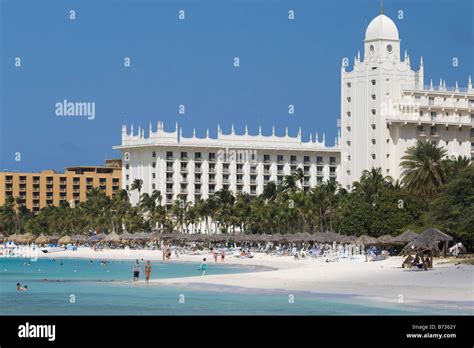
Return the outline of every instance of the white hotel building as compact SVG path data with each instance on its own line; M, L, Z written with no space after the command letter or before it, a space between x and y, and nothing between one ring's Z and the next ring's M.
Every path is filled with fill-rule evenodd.
M219 127L216 138L184 137L178 124L173 132L165 131L162 123L158 122L157 129L153 132L151 125L146 138L144 129L138 128L138 135L122 126L122 144L113 148L121 150L123 161L123 187L128 190L134 179L143 179L143 192L150 193L154 190L159 190L165 198L165 204L169 205L181 194L187 195L187 199L192 202L208 196L225 187L235 193L240 191L255 195L262 193L264 185L271 181L279 183L299 167L304 171L303 188L307 190L327 180L336 180L349 190L353 182L359 179L363 170L381 166L384 174L399 179L401 174L399 164L406 149L420 139L428 140L446 148L449 156L456 155L471 156L474 145L474 134L472 130L474 119L474 92L470 76L467 88L447 87L443 80L435 87L431 81L428 86L424 85L424 65L421 57L419 71L412 70L408 53L401 59L398 29L391 19L382 14L371 21L367 28L364 43L364 59L358 53L351 71L347 71L347 60L343 60L341 71L341 117L338 121L339 133L334 146L326 146L325 137L301 141L301 129L296 136L276 136L275 132L270 136L248 134L247 127L244 134L235 134L234 130L225 135ZM138 194L135 190L131 194L132 203L138 202Z

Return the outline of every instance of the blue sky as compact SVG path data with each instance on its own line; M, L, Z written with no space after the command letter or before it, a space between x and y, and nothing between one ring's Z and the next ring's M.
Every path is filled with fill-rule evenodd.
M270 134L273 124L280 135L288 125L291 136L302 126L304 139L309 138L309 132L325 132L328 143L332 144L337 132L336 121L340 113L340 66L342 57L349 57L351 64L358 49L362 50L366 26L379 12L379 0L316 0L164 1L48 1L0 0L0 64L0 169L34 171L50 168L61 171L65 166L102 164L105 158L119 157L112 147L121 143L121 124L148 126L149 122L164 121L166 129L173 130L177 120L188 137L196 127L197 136L204 136L208 127L214 137L218 122L226 133L233 123L240 134L248 123L249 133L256 133L260 124L264 134ZM408 48L413 68L418 69L420 55L424 56L426 84L431 77L436 84L443 77L451 87L457 79L461 86L466 86L468 75L474 73L474 18L473 1L431 0L384 1L385 13L397 23L402 41L402 52ZM83 117L59 117L55 115L55 104L63 100L96 102L96 115L94 121ZM123 67L123 57L131 57L131 68ZM186 115L180 115L177 108L181 104L186 105ZM288 115L288 104L295 104L295 115ZM178 12L185 9L186 20L178 21ZM240 68L233 67L233 57L240 57ZM295 10L295 20L288 21L289 9ZM14 66L15 56L21 58L21 69ZM73 22L68 18L71 8L77 12ZM458 57L459 67L452 67L452 57ZM403 10L403 20L396 19L398 10ZM15 152L21 152L21 161L15 161Z

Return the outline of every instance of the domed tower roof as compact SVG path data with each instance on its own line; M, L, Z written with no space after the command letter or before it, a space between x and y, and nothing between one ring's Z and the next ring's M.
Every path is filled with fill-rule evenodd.
M381 13L380 15L373 19L367 27L365 37L365 41L378 40L399 40L399 35L398 30L394 22L388 17Z

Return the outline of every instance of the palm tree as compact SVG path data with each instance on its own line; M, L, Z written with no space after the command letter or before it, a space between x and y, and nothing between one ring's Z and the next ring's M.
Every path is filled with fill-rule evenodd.
M143 180L139 179L135 179L132 183L130 189L131 187L131 191L137 190L138 191L138 195L139 199L138 205L140 205L141 193L141 192L143 185Z
M370 201L374 203L378 196L381 191L385 188L392 187L393 185L393 179L389 176L383 176L381 167L377 168L373 168L369 171L370 170L364 170L360 179L360 181L353 184L355 191L364 194L368 199Z
M411 193L419 195L428 200L441 186L447 182L446 168L443 164L443 159L446 155L446 150L428 141L418 141L416 145L408 148L406 151L406 155L402 157L402 161L400 165L403 170L402 175L402 183Z

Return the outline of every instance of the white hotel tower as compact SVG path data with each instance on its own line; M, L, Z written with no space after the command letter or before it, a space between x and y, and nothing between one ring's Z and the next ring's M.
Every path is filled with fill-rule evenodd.
M319 139L318 135L306 142L302 141L300 129L296 137L289 136L287 129L285 136L276 136L274 128L271 136L262 135L261 129L256 135L249 135L246 126L244 134L235 134L233 126L230 134L224 134L218 126L217 138L205 137L184 137L178 124L173 131L165 131L162 122L158 122L156 132L150 124L147 138L144 129L138 128L138 135L122 126L122 144L113 148L121 150L123 161L123 187L128 190L135 179L143 180L142 193L159 190L165 199L163 203L169 206L180 195L185 195L190 202L207 198L215 192L223 188L236 192L246 192L253 196L262 193L265 184L271 181L277 183L300 167L304 174L302 185L305 191L327 180L336 180L349 190L354 181L358 180L363 170L381 166L384 175L389 175L396 179L400 177L399 163L407 147L414 145L418 139L426 139L446 148L449 155L461 155L471 157L471 148L474 148L472 126L474 118L474 92L470 77L467 88L448 88L442 80L438 86L424 86L423 59L417 72L411 69L409 56L405 53L403 61L400 55L400 41L397 28L391 19L382 14L371 21L365 35L364 60L357 54L352 71L346 71L347 62L343 61L341 75L341 104L340 137L336 138L334 146L327 146L324 135ZM131 191L131 200L134 205L138 200L138 192Z
M374 167L381 167L384 174L399 180L401 173L399 166L406 149L414 145L418 139L427 140L446 148L449 156L456 155L471 156L472 123L474 119L474 93L470 76L467 88L448 88L442 80L438 86L424 85L424 65L421 57L419 71L412 70L409 57L405 50L403 61L400 54L400 41L397 27L391 19L382 14L371 21L366 30L364 45L364 59L361 60L360 53L355 57L352 71L346 71L347 62L343 61L341 76L341 149L342 185L348 189L359 178L364 170Z

